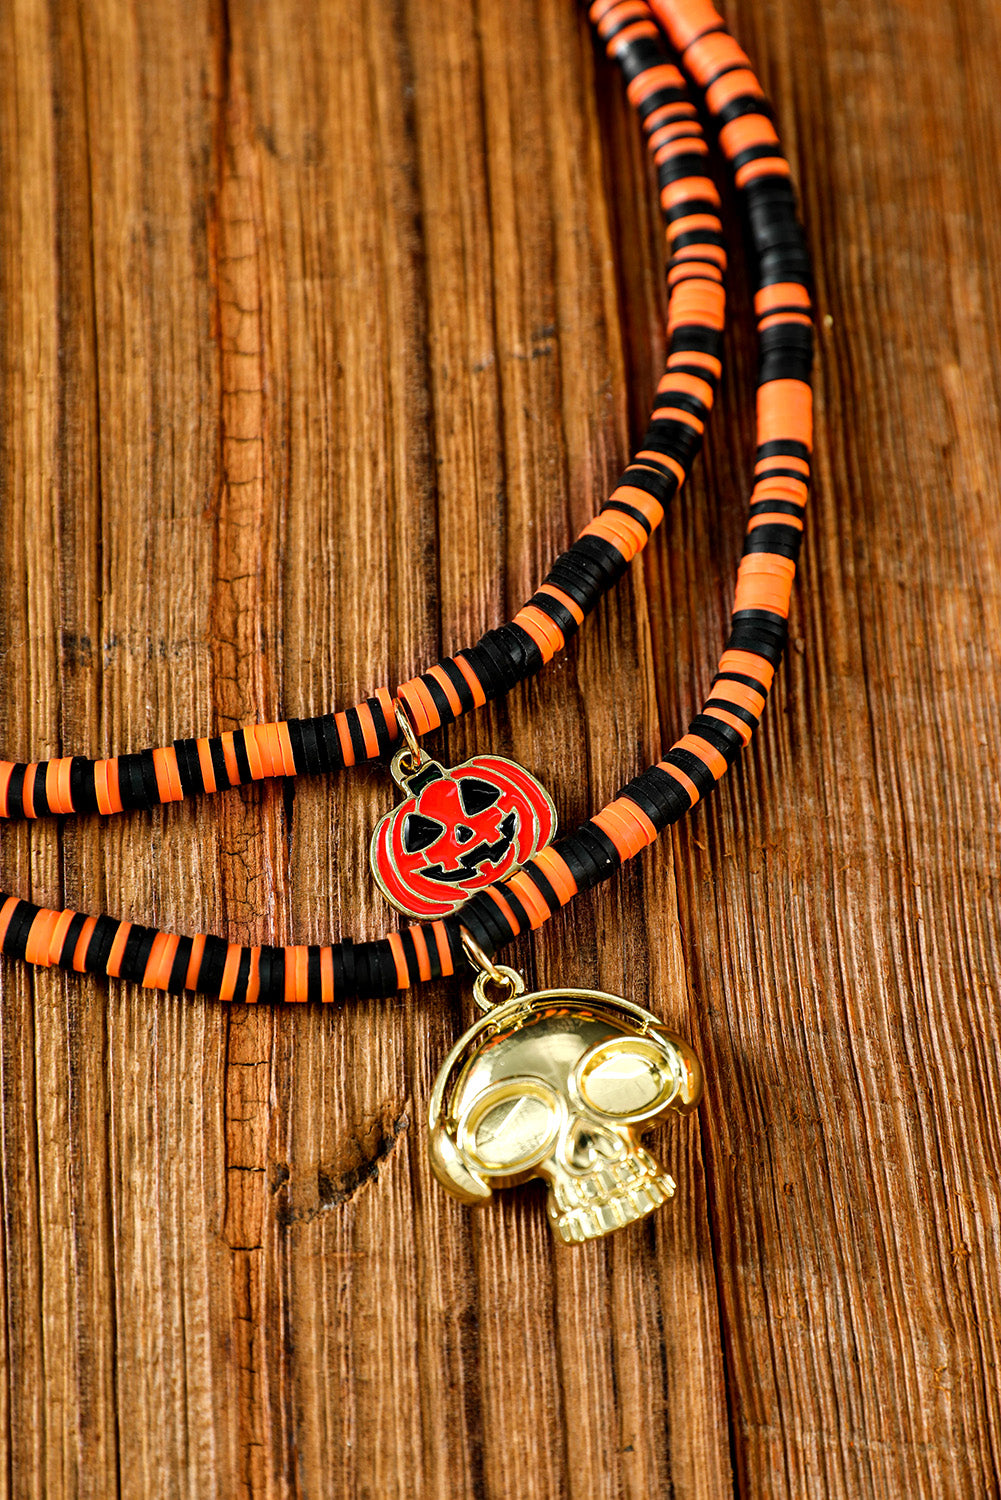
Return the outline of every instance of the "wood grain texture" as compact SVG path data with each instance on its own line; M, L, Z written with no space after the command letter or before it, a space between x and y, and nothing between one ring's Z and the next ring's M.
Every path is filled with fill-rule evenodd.
M740 0L726 9L778 108L816 258L820 324L817 485L787 660L758 740L706 809L514 955L531 979L617 989L649 1003L697 1042L708 1071L705 1106L656 1142L681 1187L670 1210L603 1243L558 1253L531 1189L472 1214L444 1197L425 1164L423 1110L438 1063L472 1011L461 984L332 1013L244 1011L0 965L1 1494L15 1496L518 1497L961 1497L999 1494L1001 1454L999 749L1001 192L996 94L1001 14L989 0L930 7L913 0ZM506 619L607 491L643 423L663 355L662 238L635 121L571 0L185 0L9 0L0 11L0 750L9 755L99 754L351 703ZM488 746L546 772L563 822L575 824L670 742L704 693L725 629L750 474L754 354L739 255L733 266L725 389L695 481L644 558L567 654L528 687L442 736L453 760ZM387 915L364 870L368 831L391 797L384 772L370 767L333 781L259 787L147 814L3 828L1 885L36 900L259 943L381 934Z

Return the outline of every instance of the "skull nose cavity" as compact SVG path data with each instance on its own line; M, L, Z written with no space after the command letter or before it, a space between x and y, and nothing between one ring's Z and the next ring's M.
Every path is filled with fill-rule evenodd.
M622 1140L611 1131L596 1122L578 1119L571 1123L565 1140L564 1155L567 1164L573 1171L584 1172L592 1171L603 1163L618 1161L625 1153L625 1146Z
M474 830L467 825L463 824L457 824L454 830L454 836L457 843L462 844L468 843L474 836Z

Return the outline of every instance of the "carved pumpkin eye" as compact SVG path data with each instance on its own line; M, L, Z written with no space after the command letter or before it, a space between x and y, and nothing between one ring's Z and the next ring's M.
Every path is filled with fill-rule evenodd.
M430 847L445 831L443 824L418 812L407 814L402 829L402 842L404 850L410 854L417 854Z
M457 782L459 797L463 810L467 816L473 816L484 811L495 804L501 795L500 788L484 780L473 777L461 777Z

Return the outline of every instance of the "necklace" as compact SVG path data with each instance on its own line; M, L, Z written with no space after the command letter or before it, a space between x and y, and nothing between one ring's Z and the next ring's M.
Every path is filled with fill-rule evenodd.
M647 433L609 499L510 623L488 631L477 644L346 711L241 730L94 762L77 756L39 763L0 762L0 817L121 812L275 776L329 773L393 752L392 773L405 796L377 825L370 850L373 875L394 907L417 920L376 941L281 947L238 945L210 936L183 937L109 917L46 909L0 893L0 952L33 963L117 977L151 988L257 1003L380 996L473 965L475 1001L486 1014L453 1047L434 1086L429 1113L431 1164L444 1187L467 1202L487 1201L494 1189L540 1175L549 1183L549 1221L565 1243L590 1239L649 1213L676 1190L641 1144L641 1135L672 1109L688 1113L701 1096L701 1068L690 1045L665 1031L653 1014L620 997L564 988L528 994L519 974L494 962L497 950L612 874L706 795L751 738L781 656L807 494L812 433L809 268L791 182L768 106L747 59L707 0L597 0L589 14L608 52L620 65L657 168L669 249L668 355ZM707 145L679 63L699 90L740 198L752 249L760 351L755 478L729 636L703 710L657 764L630 780L614 800L574 831L555 839L554 804L533 776L501 756L479 756L449 770L422 752L419 738L509 690L553 659L645 545L695 460L720 377L726 259L719 194L707 172Z

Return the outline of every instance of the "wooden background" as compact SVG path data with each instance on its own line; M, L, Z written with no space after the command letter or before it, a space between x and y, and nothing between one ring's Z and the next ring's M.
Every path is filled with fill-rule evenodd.
M784 668L757 743L707 808L516 955L532 979L623 989L694 1038L709 1073L703 1109L658 1139L680 1193L653 1221L576 1252L555 1251L534 1189L473 1214L444 1197L425 1166L423 1113L433 1073L471 1008L461 983L333 1013L252 1011L0 966L3 1495L468 1497L961 1497L999 1494L999 755L1001 186L1001 12L992 0L741 0L726 9L778 106L816 256L820 329L817 489ZM0 9L0 740L7 755L99 754L350 703L507 618L604 495L642 426L663 356L662 237L635 121L572 0L8 0ZM750 475L753 357L740 262L734 264L726 387L696 479L644 559L558 665L436 743L452 759L490 746L545 772L564 822L575 823L671 742L703 694L724 633ZM365 871L367 832L392 795L381 767L337 779L258 788L144 815L3 828L1 885L31 899L252 941L379 935L388 915Z

